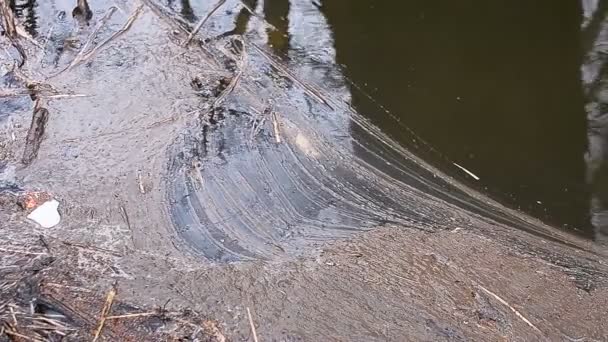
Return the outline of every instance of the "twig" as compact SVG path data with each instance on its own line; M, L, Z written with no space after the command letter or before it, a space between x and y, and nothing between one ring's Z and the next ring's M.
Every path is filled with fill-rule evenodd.
M9 306L9 307L13 321L13 326L14 324L15 329L18 329L18 322L16 318L14 310L12 306Z
M15 20L13 13L9 6L9 3L5 0L0 0L0 14L2 17L2 25L5 31L7 36L12 39L17 38L17 31L16 27Z
M96 342L98 339L103 329L105 322L110 311L117 291L116 288L116 284L114 284L111 289L108 293L103 307L100 316L100 320L93 339L92 342Z
M40 56L39 56L37 64L41 64L44 57L46 53L46 48L50 39L55 26L53 24L49 30L41 49Z
M82 94L56 94L54 95L39 95L40 98L49 99L57 99L76 98L89 97L92 95Z
M108 38L93 48L88 53L86 50L96 35L96 34L105 23L118 8L115 5L108 10L95 30L89 37L87 41L79 53L69 66L49 77L50 78L56 77L64 72L68 71L77 66L90 59L104 48L111 42L129 30L136 19L137 19L143 8L143 5L139 5L129 17L121 29L117 31Z
M48 253L34 252L25 251L8 249L2 248L0 248L0 251L7 253L14 253L28 255L48 255Z
M134 249L135 247L134 235L130 222L130 220L125 207L122 205L120 205L121 216L122 216L127 226L127 227L131 233L131 241L133 245Z
M138 6L125 23L121 29L116 32L111 36L102 42L85 55L82 60L79 64L89 59L94 55L100 51L108 44L112 41L120 36L129 30L134 22L139 16L143 9L143 5Z
M25 51L17 39L19 35L15 21L14 15L7 1L5 0L0 0L0 15L2 18L2 26L3 26L7 36L11 43L19 53L21 57L21 61L19 62L18 67L20 68L24 65L27 58Z
M453 165L454 165L466 173L477 181L481 179L476 175L474 174L473 173L462 166L456 163L453 163Z
M256 330L252 317L249 307L246 308L251 329L254 341L254 342L258 342L258 340Z
M146 192L143 183L142 179L141 170L137 170L137 181L139 190L141 194L145 194Z
M216 4L206 16L198 22L192 31L191 31L183 45L184 47L188 45L192 39L197 33L200 29L213 14L227 1L225 0L219 0Z
M119 8L115 6L113 6L108 9L104 15L100 20L93 32L89 36L87 40L79 52L74 59L66 69L69 70L77 64L81 60L96 36L102 27L109 21L112 16Z
M55 287L69 289L75 291L92 292L94 291L84 288L75 286L65 285L55 283L45 282L44 285L46 287Z
M111 316L107 316L106 319L107 320L123 319L132 318L144 317L153 316L157 316L161 315L159 312L155 311L153 312L134 313L119 315Z
M73 98L87 97L91 95L81 94L46 94L42 93L42 94L37 91L33 91L30 89L16 89L12 91L0 90L0 98L29 97L33 94L38 98L52 99Z
M274 132L276 143L279 144L281 143L281 139L280 135L279 126L277 118L276 112L273 111L272 114L272 121Z
M276 61L267 53L255 43L249 42L249 44L255 48L272 66L284 74L290 79L294 82L300 85L308 94L327 106L328 107L333 110L334 109L318 90L313 87L302 81L296 76L292 73L286 68Z
M478 287L480 288L485 292L493 297L501 303L509 308L518 317L540 334L542 334L542 332L517 310L514 308L503 299L494 293L488 290L479 284Z
M99 252L109 254L118 257L123 257L123 255L117 252L111 250L98 247L84 245L82 244L71 242L65 241L51 236L49 236L65 245L86 250Z
M224 91L219 95L212 105L210 109L216 108L229 94L233 92L241 78L247 66L247 53L245 49L245 45L243 43L242 45L241 58L238 64L238 71Z
M250 14L260 20L269 28L274 31L278 31L278 29L273 25L264 19L265 18L254 11L256 10L253 9L247 4L242 0L241 1L241 6L247 10Z

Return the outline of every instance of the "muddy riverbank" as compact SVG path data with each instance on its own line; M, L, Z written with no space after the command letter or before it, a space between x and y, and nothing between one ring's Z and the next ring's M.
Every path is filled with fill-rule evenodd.
M330 340L605 340L608 336L605 329L608 276L607 252L603 247L557 230L499 204L453 180L392 141L349 105L350 96L320 30L316 46L306 36L293 38L312 53L297 61L281 55L279 28L253 14L247 35L237 25L248 10L237 1L227 1L188 43L189 32L204 16L188 21L178 14L186 10L147 0L141 3L117 2L115 9L102 2L90 2L94 17L88 26L71 20L72 1L53 1L37 6L42 11L34 44L20 34L17 38L27 57L22 67L14 66L21 56L13 41L1 41L7 52L2 58L3 90L0 139L0 209L2 321L6 338L29 334L73 334L75 340L87 340L98 331L103 340L167 340L171 338L226 340ZM43 229L29 221L13 195L20 191L45 190L60 202L61 224ZM48 332L20 322L49 314L61 315L62 326ZM44 107L49 113L39 145L29 138L33 113ZM302 3L302 11L313 11L315 6ZM208 14L214 5L196 10ZM109 299L114 305L107 310L102 309ZM265 46L269 35L274 45Z

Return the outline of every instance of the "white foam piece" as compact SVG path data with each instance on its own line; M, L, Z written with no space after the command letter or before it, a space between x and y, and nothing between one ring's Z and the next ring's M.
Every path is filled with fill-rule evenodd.
M53 199L44 203L37 208L28 215L27 218L37 223L44 228L51 228L55 226L60 222L61 218L58 212L58 208L59 202Z

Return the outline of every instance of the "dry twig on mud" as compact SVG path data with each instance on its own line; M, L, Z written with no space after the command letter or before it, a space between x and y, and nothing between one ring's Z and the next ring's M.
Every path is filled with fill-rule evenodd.
M24 65L27 58L26 54L23 48L20 44L17 39L19 35L14 15L7 1L5 0L0 0L0 15L2 18L2 25L4 28L5 34L10 41L13 46L19 53L21 57L21 61L19 62L18 67L22 67Z
M53 32L55 26L53 24L48 31L47 35L41 48L40 54L38 58L37 64L41 64L46 52L46 48Z
M76 65L82 60L84 55L102 27L106 25L118 8L115 6L113 6L108 9L104 15L100 20L94 30L89 36L83 45L81 49L74 59L68 66L66 70L69 70Z
M241 53L241 57L237 64L238 71L232 79L226 88L216 99L210 108L215 108L220 105L227 96L234 91L240 80L247 66L247 52L244 44L241 44L242 48ZM240 43L243 43L242 39Z
M533 324L517 310L513 307L507 302L503 299L494 293L490 291L484 287L480 285L478 285L478 287L491 296L497 300L502 304L506 306L519 318L536 331L542 335L542 331L539 329Z
M5 35L12 39L17 38L18 35L14 15L10 8L9 3L5 0L0 0L0 14L2 17L2 25L5 31Z
M279 144L281 143L280 131L279 130L279 125L276 112L273 111L272 114L272 121L275 138L276 143Z
M261 115L259 112L252 108L253 109L251 110L256 112L256 114L252 120L252 125L250 133L250 144L253 144L254 139L257 135L263 126L266 121L266 115Z
M142 177L141 170L137 170L137 182L139 190L141 194L145 194L146 192L146 190L144 186Z
M122 35L129 30L134 22L139 16L143 9L143 5L139 5L129 17L121 29L117 31L109 37L88 51L87 50L99 31L111 17L118 8L114 6L110 7L93 32L83 46L81 50L72 62L64 69L49 77L52 78L57 76L89 60L99 52L103 50L108 44Z
M251 331L253 336L254 342L258 342L258 339L256 330L252 317L249 307L246 308L250 325Z
M227 1L225 0L219 0L205 17L198 22L192 31L188 36L186 40L183 45L183 46L187 46L195 35L197 34L200 29L215 12Z
M115 283L111 289L108 293L103 307L101 312L99 322L92 341L95 342L97 341L103 329L105 322L110 311L115 297L117 292L117 287Z
M134 22L140 15L143 9L143 5L139 5L129 17L121 29L116 32L111 36L96 46L89 52L85 54L79 64L88 60L93 56L104 48L108 44L115 39L122 35L129 30Z

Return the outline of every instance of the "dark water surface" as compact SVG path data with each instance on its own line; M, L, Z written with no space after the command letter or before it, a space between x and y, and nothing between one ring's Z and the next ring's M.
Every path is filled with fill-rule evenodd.
M408 126L439 153L428 153L424 147L419 148L430 162L443 168L453 175L483 189L506 204L523 210L553 224L564 225L589 233L589 190L585 182L586 118L581 87L581 11L576 1L365 1L325 1L323 7L335 35L338 62L344 66L347 75L377 101L386 107L402 125ZM360 92L353 90L353 101L359 110L401 143L415 150L410 134L403 134L404 129ZM453 166L450 162L458 163L480 177L478 183Z

